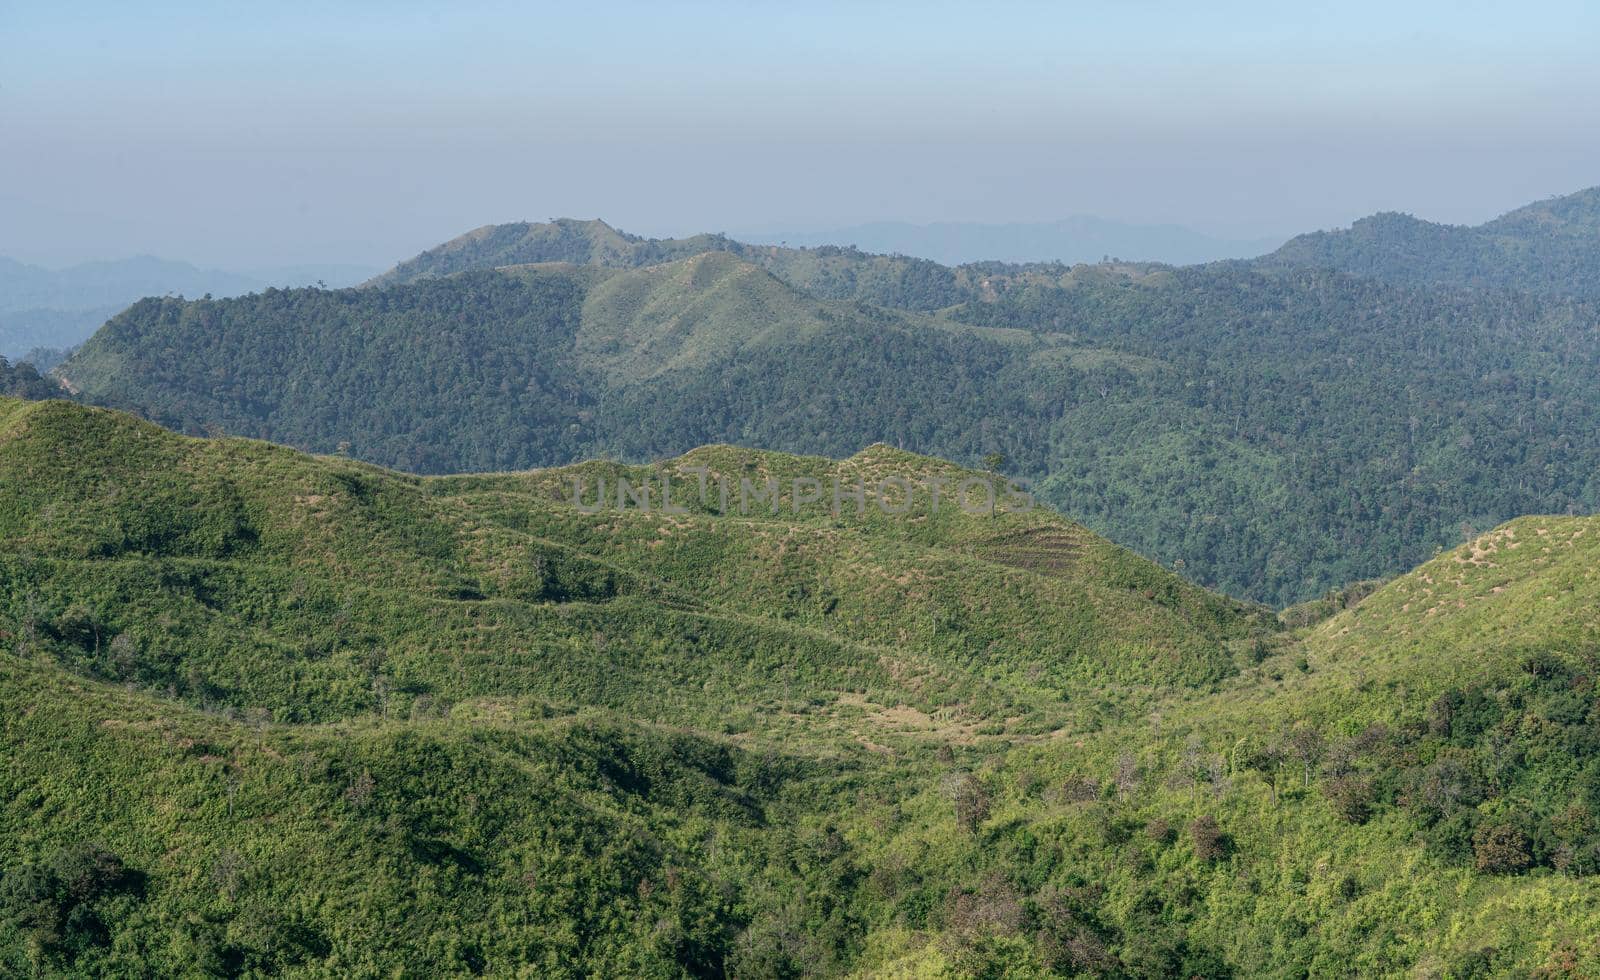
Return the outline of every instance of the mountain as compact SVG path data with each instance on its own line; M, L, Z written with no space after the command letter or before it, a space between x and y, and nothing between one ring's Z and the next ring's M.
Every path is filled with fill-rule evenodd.
M1383 213L1359 220L1349 229L1298 236L1265 260L1272 264L1336 269L1395 282L1497 288L1591 299L1600 298L1600 186L1521 207L1485 224L1471 227L1434 224L1405 214Z
M487 229L423 255L369 289L276 291L226 301L147 300L117 317L55 372L89 401L130 410L192 434L220 430L424 473L517 469L604 455L647 461L718 441L843 457L877 441L975 464L993 454L1051 505L1208 586L1282 607L1355 580L1394 575L1480 529L1525 513L1600 510L1596 307L1582 300L1387 283L1331 272L1234 261L1181 269L1147 264L939 266L931 262L850 252L741 246L714 238L652 243L591 222ZM497 269L449 271L477 262Z
M1256 257L1281 246L1282 239L1223 240L1176 225L1133 225L1090 216L1076 216L1055 222L996 224L941 222L921 225L901 222L878 222L830 230L806 232L778 231L740 236L752 242L798 247L847 246L869 252L915 256L952 266L993 261L1012 263L1058 262L1067 264L1096 263L1111 257L1180 265Z
M1056 265L1009 267L993 263L953 269L928 260L899 255L876 255L853 248L824 246L808 250L742 243L716 233L680 239L648 239L618 231L602 221L561 219L547 224L516 223L481 227L401 263L368 284L386 286L451 275L459 272L551 263L573 264L599 268L637 268L722 251L768 271L790 285L822 299L850 301L927 312L983 297L995 288L991 278L1049 280L1067 274L1067 267Z
M1006 491L993 512L950 506L948 487L996 477L879 445L838 461L714 445L640 467L600 461L516 474L417 477L242 439L187 439L126 415L63 402L0 402L0 728L7 764L0 772L0 963L7 974L487 974L708 976L1504 974L1600 968L1593 886L1600 869L1600 747L1593 739L1597 518L1527 517L1476 538L1304 631L1283 632L1264 611L1211 594ZM874 488L863 507L796 480ZM780 498L741 501L773 478Z
M83 341L110 317L138 299L149 296L178 295L237 295L273 286L304 286L324 281L334 286L351 285L368 277L371 271L359 266L302 266L260 270L247 274L199 268L190 264L142 256L124 260L89 262L54 271L0 257L0 356L19 357L34 348L69 348Z
M1022 352L1062 347L1055 341L908 312L816 299L727 253L704 253L674 263L619 270L544 264L426 279L382 289L273 291L227 301L146 300L127 310L56 371L73 389L100 403L132 409L176 428L198 432L210 427L328 452L345 447L358 458L426 473L548 465L609 452L635 459L677 454L704 442L744 440L842 456L877 441L948 444L973 459L985 453L986 435L970 421L991 408L1010 419L1026 413L1026 392L997 378L1032 370Z
M36 349L63 349L72 347L91 336L105 321L122 309L123 304L77 310L37 309L0 312L0 355L21 360Z

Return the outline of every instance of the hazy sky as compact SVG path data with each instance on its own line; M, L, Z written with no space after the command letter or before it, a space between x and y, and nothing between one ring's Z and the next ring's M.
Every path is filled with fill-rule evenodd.
M874 220L1045 221L1083 212L1126 221L1183 223L1221 235L1253 236L1335 226L1380 208L1441 220L1475 222L1527 201L1600 183L1600 3L1361 0L1326 3L1130 0L1041 3L766 2L505 4L376 2L126 3L0 0L0 254L50 263L148 253L225 266L344 261L382 265L484 222L594 215L641 234L823 227Z

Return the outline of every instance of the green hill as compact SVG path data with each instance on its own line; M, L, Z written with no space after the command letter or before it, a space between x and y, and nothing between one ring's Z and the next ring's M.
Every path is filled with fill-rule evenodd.
M1336 269L1358 275L1406 283L1498 288L1600 300L1600 187L1591 189L1531 204L1475 227L1434 224L1405 214L1383 213L1357 221L1348 229L1299 236L1262 261L1266 264Z
M1272 630L1261 612L1208 594L1040 509L974 515L930 499L932 478L978 478L937 461L878 447L841 462L712 446L653 469L602 464L517 475L420 479L253 442L188 440L124 415L57 402L0 401L0 609L8 807L0 818L0 953L9 971L270 970L446 972L537 964L553 972L715 973L734 962L759 975L768 961L844 965L861 957L870 932L853 855L829 814L860 793L893 795L900 778L930 779L936 742L995 746L1092 730L1174 687L1206 688L1237 671L1238 651ZM908 515L815 504L723 508L717 493L687 496L701 473L710 480L839 479L869 485L902 476L918 489ZM576 508L570 479L658 481L677 475L687 512Z
M1262 611L1212 595L1003 490L992 514L950 506L950 486L991 477L878 445L842 461L713 445L645 467L603 462L521 473L422 478L250 441L186 439L124 415L69 403L0 401L0 740L0 964L10 973L698 975L1244 975L1588 972L1598 966L1600 746L1593 742L1597 520L1527 517L1442 556L1301 633L1283 634ZM885 490L891 511L819 491L834 481ZM778 479L777 505L753 494Z

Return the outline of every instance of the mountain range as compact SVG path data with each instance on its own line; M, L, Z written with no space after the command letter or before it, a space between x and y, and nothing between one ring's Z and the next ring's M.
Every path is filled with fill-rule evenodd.
M646 461L717 441L844 457L878 440L974 465L990 456L1059 510L1212 588L1281 607L1356 580L1392 575L1482 530L1526 512L1585 513L1600 509L1599 313L1579 276L1566 290L1517 291L1480 285L1477 273L1437 285L1397 270L1373 276L1306 265L1301 239L1260 260L1177 268L1146 263L944 265L835 247L804 249L750 245L716 235L654 241L591 220L484 227L399 264L361 289L271 291L230 300L147 299L115 317L56 374L83 399L136 412L185 432L231 432L429 474L556 465L596 456ZM1576 264L1593 260L1600 234L1579 233L1587 192L1538 207L1568 217L1560 236Z

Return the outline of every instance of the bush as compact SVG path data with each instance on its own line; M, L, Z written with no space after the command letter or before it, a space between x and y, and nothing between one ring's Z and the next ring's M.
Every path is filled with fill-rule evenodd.
M1363 824L1370 818L1375 795L1373 782L1365 777L1344 776L1327 781L1323 786L1323 792L1335 813L1348 823Z
M1215 818L1209 815L1201 815L1190 824L1189 830L1196 857L1204 863L1211 863L1226 857L1231 849L1231 841L1221 829Z

